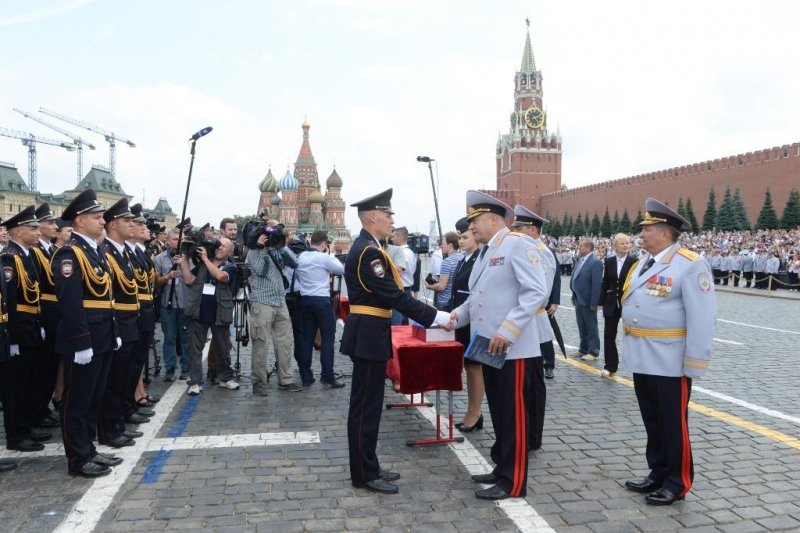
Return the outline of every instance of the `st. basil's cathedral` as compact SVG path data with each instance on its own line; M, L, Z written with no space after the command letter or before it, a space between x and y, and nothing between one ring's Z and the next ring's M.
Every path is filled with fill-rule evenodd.
M340 197L343 181L334 167L326 182L326 193L322 194L315 160L309 142L309 133L310 125L307 119L302 123L303 139L299 154L295 164L294 175L288 167L281 180L277 180L270 169L259 185L260 199L257 212L282 223L289 234L304 233L310 236L317 228L326 231L331 242L331 251L336 254L346 253L353 242L345 225L344 213L346 206L344 199Z

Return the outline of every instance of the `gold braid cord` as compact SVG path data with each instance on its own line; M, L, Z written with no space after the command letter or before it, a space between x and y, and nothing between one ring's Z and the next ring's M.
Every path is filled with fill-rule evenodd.
M621 300L624 305L625 300L630 289L630 285L632 276L634 272L639 261L637 260L631 267L626 277L623 287L623 291Z
M39 260L40 264L42 265L42 269L45 273L48 282L50 286L54 286L54 281L50 262L49 261L42 251L42 250L37 247L32 247L33 250Z
M128 279L114 257L110 254L107 254L107 259L112 268L121 291L128 296L134 296L138 294L138 290L135 271L134 268L134 279Z
M153 271L149 273L146 270L134 268L134 275L138 289L139 294L152 294L151 283L152 278L151 274L155 275Z
M85 285L92 295L98 299L102 299L108 296L110 297L109 293L111 286L111 280L108 272L103 271L102 275L97 275L88 258L82 250L76 246L72 246L71 249L75 254L81 269ZM101 288L95 290L94 284ZM59 248L56 253L65 248Z
M390 269L395 282L400 290L404 290L401 276L395 266L387 252L381 248L376 248L384 257ZM361 278L360 270L363 257L365 252L372 247L365 247L362 251L359 257L359 261L357 273L357 276L362 286L367 292L371 293L372 291L366 287Z
M28 276L21 258L15 254L14 256L15 263L18 273L18 286L21 286L23 293L23 298L27 304L33 304L38 306L39 298L40 295L39 282L35 280L32 282Z

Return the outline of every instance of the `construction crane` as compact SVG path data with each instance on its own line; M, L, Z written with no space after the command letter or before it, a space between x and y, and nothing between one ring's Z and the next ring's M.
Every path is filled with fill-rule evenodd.
M50 123L32 114L16 108L13 109L27 118L29 118L66 136L71 138L77 149L77 180L78 184L83 178L83 144L93 150L97 149L93 144L70 132L60 127Z
M62 147L69 151L75 151L76 147L72 144L61 141L34 136L33 134L23 132L4 128L0 128L0 135L21 140L23 145L28 147L28 160L29 187L31 191L37 191L37 180L36 145L39 143Z
M40 108L40 112L76 126L80 127L99 134L103 135L109 144L109 167L112 177L115 177L116 157L116 141L124 143L133 148L137 147L134 142L128 139L119 136L110 131L98 127L83 121L77 120L48 109Z

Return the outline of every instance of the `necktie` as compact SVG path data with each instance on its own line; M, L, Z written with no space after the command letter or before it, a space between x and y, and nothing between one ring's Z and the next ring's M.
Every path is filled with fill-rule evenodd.
M651 256L644 266L640 272L640 276L642 275L648 270L652 267L655 262L655 258Z
M486 253L488 249L488 245L485 245L482 249L480 253L480 259L482 260Z

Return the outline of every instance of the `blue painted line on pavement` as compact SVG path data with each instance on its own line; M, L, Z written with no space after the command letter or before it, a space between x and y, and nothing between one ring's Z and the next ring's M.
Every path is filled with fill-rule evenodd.
M190 398L174 424L167 434L167 438L176 438L181 437L191 419L200 400L201 394ZM152 484L158 481L164 466L171 455L172 451L161 450L151 459L146 468L140 483L145 484Z

